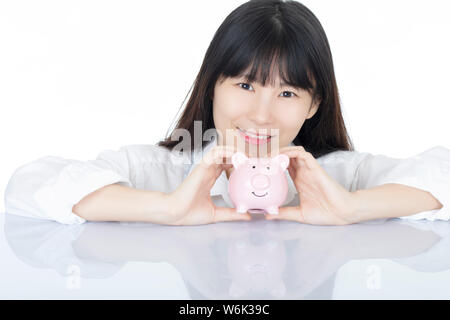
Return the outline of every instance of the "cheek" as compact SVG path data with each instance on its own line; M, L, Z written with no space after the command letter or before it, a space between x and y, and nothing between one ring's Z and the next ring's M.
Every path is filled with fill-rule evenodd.
M243 112L243 108L242 108L235 104L231 103L228 104L226 103L222 105L215 105L215 109L217 109L213 112L224 121L229 121L238 118L243 114L246 114Z
M213 101L213 115L216 127L223 125L228 127L230 122L241 117L247 113L245 107L246 103L243 99L236 96L232 91L228 90L224 90L216 94Z
M279 110L277 113L277 122L282 129L279 143L281 147L286 146L296 137L304 123L306 117L306 113L304 109L297 106L296 107L290 106L284 106L283 110Z
M284 130L289 131L294 131L298 132L303 124L307 115L304 109L297 106L291 106L293 107L283 108L284 109L277 112L277 121Z

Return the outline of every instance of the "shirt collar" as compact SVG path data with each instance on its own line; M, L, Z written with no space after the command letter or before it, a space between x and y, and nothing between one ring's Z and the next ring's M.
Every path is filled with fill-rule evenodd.
M226 203L231 207L234 207L228 195L228 181L225 170L221 174L217 179L210 192L210 196L216 196L221 195ZM216 137L215 139L214 135L212 139L203 149L203 154L201 148L194 150L190 169L189 170L188 175L190 174L198 163L197 162L201 160L203 155L204 155L213 147L217 145ZM284 202L282 206L287 204L291 202L298 193L290 175L286 169L285 173L288 181L288 193ZM289 146L295 146L292 142ZM197 161L195 163L194 159Z

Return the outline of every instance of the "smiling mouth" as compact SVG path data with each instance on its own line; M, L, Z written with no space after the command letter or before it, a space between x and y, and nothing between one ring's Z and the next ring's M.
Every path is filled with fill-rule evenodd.
M267 192L263 195L258 195L254 193L256 192L252 192L252 194L258 197L263 197L267 195L268 193Z

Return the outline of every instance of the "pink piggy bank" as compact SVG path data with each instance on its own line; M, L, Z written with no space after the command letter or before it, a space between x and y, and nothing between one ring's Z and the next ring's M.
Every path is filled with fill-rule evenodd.
M244 153L236 152L231 158L234 169L229 178L228 191L230 198L238 213L246 213L248 210L250 213L261 212L265 212L271 214L278 214L278 207L282 205L286 198L288 190L288 183L285 172L289 164L289 157L284 154L280 154L272 158L248 158Z

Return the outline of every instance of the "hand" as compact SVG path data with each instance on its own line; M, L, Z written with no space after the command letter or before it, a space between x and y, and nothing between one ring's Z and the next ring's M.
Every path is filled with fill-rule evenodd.
M225 221L229 221L242 220L246 221L251 220L250 214L243 214L237 213L235 208L216 207L210 196L210 191L218 177L221 175L222 171L231 167L231 156L236 152L231 146L215 146L204 156L202 160L191 173L176 190L168 195L168 203L172 206L170 215L174 218L171 224L176 225L193 225L206 224Z
M355 219L356 215L356 202L355 195L348 191L328 175L313 156L301 146L290 146L280 149L279 153L287 154L290 159L290 163L288 167L288 171L294 183L299 194L300 205L296 207L280 207L278 215L267 215L265 219L270 220L280 219L285 220L291 220L307 224L322 225L345 225L357 222Z

